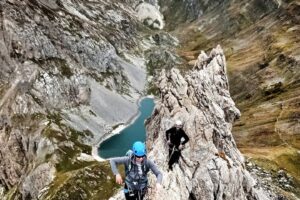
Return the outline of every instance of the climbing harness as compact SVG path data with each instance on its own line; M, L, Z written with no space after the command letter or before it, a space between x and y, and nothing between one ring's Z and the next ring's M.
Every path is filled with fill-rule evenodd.
M138 199L139 200L149 200L150 198L148 190L148 188L152 188L150 186L146 186L146 187L139 190L132 190L132 188L130 188L127 184L124 189L124 193L128 193L128 196L132 197L136 195L137 195Z
M175 150L175 146L173 146L171 154L169 156L169 161L171 159L172 155L173 155Z
M169 156L169 161L170 161L175 151L179 152L180 150L176 148L175 149L175 144L172 149L172 151L170 155Z

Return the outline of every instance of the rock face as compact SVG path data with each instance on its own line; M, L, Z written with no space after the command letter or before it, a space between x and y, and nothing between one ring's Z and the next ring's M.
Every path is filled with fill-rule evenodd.
M62 173L71 170L77 169L90 164L76 159L82 152L90 154L91 149L90 145L94 145L107 133L111 131L113 126L126 122L138 111L136 102L143 92L146 85L146 68L143 56L142 37L138 29L143 29L135 10L138 2L130 0L109 2L105 1L65 1L31 0L27 1L15 0L2 0L0 4L0 161L0 199L37 199L50 187L50 183L58 183L60 187L64 182L55 180L66 180L71 175Z
M163 31L155 32L151 29L174 28L181 22L196 22L190 27L175 30L192 39L196 33L197 42L192 41L192 48L198 56L197 48L203 47L208 48L212 46L207 40L213 39L213 47L219 41L227 37L225 41L232 65L250 67L254 65L260 75L259 79L239 96L240 86L250 82L245 79L252 71L235 75L242 84L233 84L233 92L238 100L250 99L250 103L255 102L258 92L251 93L259 86L263 86L264 99L270 99L279 94L287 94L289 101L282 106L275 101L271 106L267 103L258 109L264 111L276 107L276 126L264 130L274 129L276 134L289 145L289 138L297 148L298 140L293 141L294 133L299 129L299 89L299 63L298 42L299 27L291 25L299 20L299 5L294 1L265 1L257 0L249 2L192 0L180 1L167 0L163 1L153 0L140 1L132 0L96 1L72 0L0 0L0 199L99 199L99 195L105 193L106 200L114 191L115 185L108 165L82 159L83 155L91 153L91 146L112 130L114 126L125 122L135 114L138 108L135 102L144 91L146 82L146 72L156 79L156 73L165 68L170 69L181 64L182 60L175 52L174 48L178 43L177 39ZM148 126L149 132L149 149L154 142L158 144L150 154L157 153L159 164L165 168L166 149L162 149L164 131L171 126L174 119L179 118L185 121L185 130L194 138L183 152L185 159L172 173L166 175L165 188L170 188L169 192L162 192L162 197L172 196L171 191L177 191L179 185L183 187L179 198L197 199L200 194L198 188L203 188L201 196L229 198L230 195L243 198L247 195L254 198L257 192L252 186L256 184L243 169L243 161L230 134L231 124L239 114L229 96L224 57L217 48L209 57L202 53L194 70L185 78L176 70L163 73L169 79L161 78L160 83L162 99ZM159 5L167 16L167 24L163 23L163 18L159 11ZM264 41L267 46L262 53L260 41ZM266 75L272 79L259 85ZM282 108L291 111L291 115L281 112ZM291 134L286 138L280 133L284 131ZM292 150L298 156L292 163L298 163L299 153ZM257 66L253 61L257 57L261 58ZM203 172L203 178L192 180ZM188 55L192 61L196 61L194 55ZM173 179L180 180L180 184L174 184ZM248 50L244 53L242 58L239 51ZM256 41L249 45L244 41ZM261 119L265 119L266 115L260 114ZM250 26L251 22L261 26ZM251 124L245 128L253 130ZM263 9L256 9L263 3ZM234 33L237 39L231 40ZM287 74L287 79L280 77ZM168 6L175 2L176 6ZM275 27L283 27L279 31ZM291 160L289 156L283 160ZM286 18L292 19L285 23Z
M226 66L225 57L220 45L207 56L203 51L199 56L193 70L184 76L176 69L171 69L169 72L163 71L158 81L158 86L161 96L157 103L152 116L147 122L147 146L149 150L148 156L156 162L164 172L163 190L158 194L160 199L195 199L199 200L218 199L270 199L269 194L266 193L256 185L256 181L251 177L245 167L243 157L237 148L231 132L232 124L235 119L239 118L240 114L229 94L228 80L226 74ZM188 135L190 139L182 153L182 157L178 165L177 163L173 171L167 172L168 149L166 144L165 131L173 126L176 119L181 119L184 123L184 130Z
M148 3L141 3L136 8L139 20L146 24L148 26L155 29L162 29L164 25L163 18L163 17L159 11L155 6Z
M300 132L299 121L300 105L300 90L299 86L300 76L300 50L299 45L300 41L299 16L300 7L298 1L280 0L255 0L250 2L245 0L238 1L226 0L222 1L190 0L182 1L166 0L160 2L163 14L167 16L166 25L180 41L182 54L188 63L193 63L202 49L208 50L221 43L227 59L228 75L231 95L242 114L241 118L234 123L233 132L237 144L240 150L244 155L253 159L260 166L270 171L284 169L295 178L296 196L300 198L300 181L299 166Z

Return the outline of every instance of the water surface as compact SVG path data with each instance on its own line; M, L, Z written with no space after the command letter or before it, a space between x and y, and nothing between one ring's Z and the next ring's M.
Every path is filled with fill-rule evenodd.
M145 98L140 102L139 111L139 115L132 124L131 124L120 132L120 134L115 135L102 142L98 150L99 156L103 158L108 158L120 156L124 156L128 150L129 149L131 148L133 143L138 140L144 142L146 138L146 132L144 124L145 119L147 119L151 114L154 108L154 100L151 98Z

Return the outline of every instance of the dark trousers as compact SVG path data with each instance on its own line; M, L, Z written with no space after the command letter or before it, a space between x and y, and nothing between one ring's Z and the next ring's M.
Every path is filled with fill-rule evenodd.
M132 190L128 189L127 183L126 185L125 183L124 192L126 200L143 200L144 197L146 193L147 188L146 190L146 188L139 190Z
M181 155L181 151L179 150L178 149L178 148L169 146L169 163L168 161L169 169L171 170L173 169L173 165L174 163L178 163L179 159Z

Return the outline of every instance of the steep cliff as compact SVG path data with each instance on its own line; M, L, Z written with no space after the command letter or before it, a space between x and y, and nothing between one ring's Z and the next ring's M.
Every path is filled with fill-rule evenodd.
M226 66L225 57L222 49L218 46L207 56L203 51L199 56L196 64L193 70L189 72L184 76L176 69L168 71L163 71L158 81L158 85L160 92L160 96L152 116L147 122L147 145L150 151L148 156L154 159L161 168L165 171L164 176L164 189L158 194L161 199L261 199L270 199L271 197L260 188L245 168L244 159L237 148L231 132L232 124L234 120L240 117L240 113L230 96L228 82L226 74ZM174 120L181 119L184 123L184 129L190 139L182 153L182 157L179 163L175 167L173 171L166 172L167 168L168 152L166 142L165 131L174 125Z
M79 192L79 198L92 198L93 191L87 188L89 179L98 190L104 186L106 181L113 187L113 179L106 179L110 175L106 164L99 164L90 159L80 159L87 154L91 154L91 147L112 130L114 126L127 122L138 111L136 102L143 93L146 87L146 67L143 52L147 47L151 46L151 41L144 37L142 32L152 31L142 24L145 19L141 17L135 9L139 3L135 1L89 1L5 0L0 2L0 127L0 198L11 199L63 198L73 198ZM78 177L85 177L88 182L78 183L77 187L68 187L68 182ZM93 180L94 178L103 176L102 171L106 171L105 179ZM108 187L105 195L109 196L113 189ZM64 188L69 188L68 194L64 195ZM92 168L96 168L100 172L93 172ZM138 12L143 12L143 8L139 8ZM152 21L156 20L152 15Z
M185 121L185 129L193 139L183 152L184 158L172 173L164 172L166 179L160 199L181 198L197 199L201 196L209 198L256 198L259 193L263 199L265 194L244 168L244 162L231 135L231 125L239 113L229 95L224 56L219 47L207 57L202 53L197 61L200 49L209 49L219 43L223 44L229 63L228 70L231 93L244 113L235 127L237 142L249 156L266 155L261 161L274 160L275 170L280 166L299 177L299 136L299 92L299 36L299 5L298 1L216 1L188 0L184 1L158 0L137 1L133 0L94 1L72 0L1 0L0 8L0 199L108 199L117 188L107 163L98 163L91 156L92 146L108 135L114 127L129 120L137 111L136 101L145 91L148 80L157 80L157 76L163 68L167 69L160 78L158 87L150 83L148 91L162 95L156 110L148 124L148 147L151 151L149 156L156 159L166 172L166 151L163 139L164 132L177 117ZM288 190L298 187L288 183L292 178L281 170L277 177ZM170 34L159 30L165 27L179 37L180 42ZM184 59L176 54L177 43L181 43L180 54ZM182 76L174 67L182 69L188 75ZM187 71L197 62L197 67L191 72ZM261 146L257 151L253 151L253 146ZM178 198L172 191L181 193ZM260 168L251 164L255 171ZM165 21L159 10L164 13Z
M179 39L180 49L179 53L186 61L185 69L190 69L195 62L198 55L202 49L208 50L220 43L224 49L228 65L228 75L231 95L243 115L234 123L233 132L238 146L242 153L251 158L262 167L270 171L274 176L278 176L278 172L281 168L295 178L293 186L288 189L284 185L279 186L285 190L297 192L300 196L299 151L300 138L299 115L299 80L300 76L299 71L300 62L299 33L299 1L281 0L273 0L263 1L259 0L249 1L236 1L232 0L218 1L195 0L181 1L166 0L160 2L162 11L166 16L166 26Z

